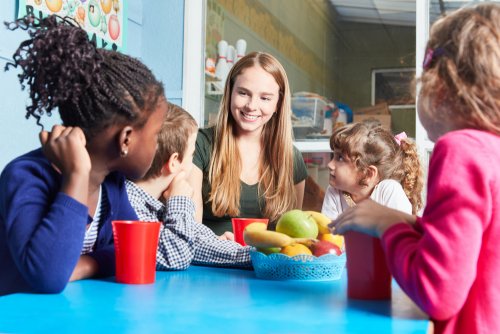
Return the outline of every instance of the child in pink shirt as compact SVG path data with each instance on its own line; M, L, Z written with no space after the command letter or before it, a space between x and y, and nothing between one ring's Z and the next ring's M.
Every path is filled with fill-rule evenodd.
M500 285L497 281L500 271L500 128L500 4L489 3L461 9L437 21L432 28L423 67L422 84L418 104L419 117L429 136L436 143L429 166L427 205L421 218L382 206L371 200L367 200L344 212L332 225L339 234L354 230L380 237L391 272L401 287L430 317L434 324L435 333L500 333Z

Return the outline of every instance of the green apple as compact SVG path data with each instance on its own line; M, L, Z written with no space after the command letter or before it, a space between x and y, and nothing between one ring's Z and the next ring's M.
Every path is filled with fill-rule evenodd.
M286 234L291 237L296 238L316 238L318 234L318 226L315 220L311 216L311 215L301 210L296 209L287 212L282 215L278 221L276 227L276 231Z
M271 247L267 248L257 248L257 252L258 251L267 255L275 253L279 253L281 250L281 248L279 247Z

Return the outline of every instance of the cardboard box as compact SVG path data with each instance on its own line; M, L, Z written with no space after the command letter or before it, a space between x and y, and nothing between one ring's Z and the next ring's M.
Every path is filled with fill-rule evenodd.
M354 111L353 122L357 122L370 121L379 122L387 130L391 131L391 113L386 102L372 106L358 109Z

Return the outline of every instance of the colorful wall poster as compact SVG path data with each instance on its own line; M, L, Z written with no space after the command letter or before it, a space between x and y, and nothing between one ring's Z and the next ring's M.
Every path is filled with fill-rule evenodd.
M63 17L68 16L73 18L79 23L81 27L87 31L90 39L96 43L97 47L111 49L123 52L125 50L127 26L127 0L19 0L18 13L18 18L30 14L40 18L53 14Z

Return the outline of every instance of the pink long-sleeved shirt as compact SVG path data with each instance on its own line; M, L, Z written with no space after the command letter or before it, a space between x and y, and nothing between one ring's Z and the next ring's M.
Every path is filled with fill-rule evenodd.
M500 137L483 131L471 130L461 130L448 133L436 143L429 166L427 204L422 217L417 219L415 227L405 224L395 224L383 234L382 241L390 270L401 287L434 321L436 333L500 333L500 239Z

